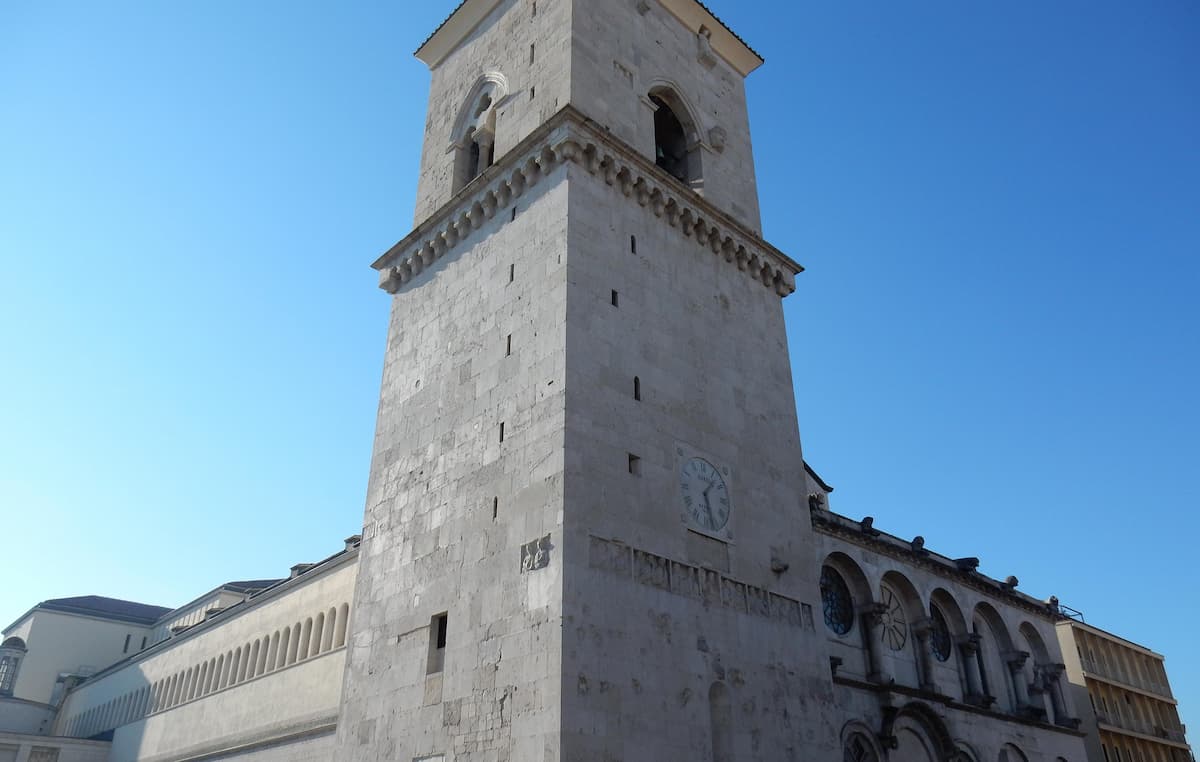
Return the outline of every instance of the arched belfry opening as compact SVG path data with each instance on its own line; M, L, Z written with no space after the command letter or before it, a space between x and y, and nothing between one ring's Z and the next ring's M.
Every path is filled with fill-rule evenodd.
M452 194L459 191L482 173L495 162L496 154L495 148L498 106L507 94L507 86L502 74L489 74L480 79L473 88L461 107L452 135L453 141L450 149L454 154Z
M655 164L699 193L703 187L702 157L699 132L689 110L679 95L669 88L662 87L651 90L649 100L654 109Z

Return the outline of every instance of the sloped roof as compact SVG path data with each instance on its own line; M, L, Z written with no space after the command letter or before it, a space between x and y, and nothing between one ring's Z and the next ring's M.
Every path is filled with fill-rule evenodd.
M34 608L64 613L85 615L149 626L154 624L160 617L169 612L169 608L92 595L46 600Z

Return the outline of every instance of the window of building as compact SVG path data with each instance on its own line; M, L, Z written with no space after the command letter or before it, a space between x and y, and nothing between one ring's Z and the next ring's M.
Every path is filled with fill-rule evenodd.
M683 125L669 105L657 95L651 95L650 99L657 108L654 115L655 141L655 163L685 184L689 181L688 152L687 140Z
M854 733L847 741L844 748L843 762L877 762L878 758L871 744L860 733Z
M128 653L130 645L132 635L127 633L124 640L123 649L123 653Z
M433 674L442 672L444 668L446 647L448 631L448 613L443 613L432 617L430 627L430 642L427 674Z
M641 458L635 454L629 453L628 456L628 472L633 475L641 475Z
M854 620L854 603L849 588L840 574L832 567L826 565L821 568L820 587L825 625L837 635L847 634L852 629Z
M888 585L880 585L880 601L884 606L883 620L881 624L881 637L884 644L892 651L900 651L907 642L907 619L900 595Z
M930 649L933 656L940 662L948 661L952 652L952 640L947 621L942 611L936 605L931 603L930 608L931 629L930 634Z

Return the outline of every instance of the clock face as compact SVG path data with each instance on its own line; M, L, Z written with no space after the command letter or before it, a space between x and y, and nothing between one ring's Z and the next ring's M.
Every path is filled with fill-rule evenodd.
M703 458L693 457L684 462L680 476L680 488L686 517L689 523L702 530L717 531L724 529L728 523L731 507L727 486L719 470Z

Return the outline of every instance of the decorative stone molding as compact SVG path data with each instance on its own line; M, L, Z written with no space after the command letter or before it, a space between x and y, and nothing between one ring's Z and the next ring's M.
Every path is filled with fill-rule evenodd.
M795 276L804 268L609 133L595 126L573 107L567 106L474 180L373 264L380 274L379 286L393 295L468 238L485 223L498 217L504 225L509 219L499 214L564 163L576 164L643 207L697 245L783 297L795 291Z
M640 550L620 541L589 536L589 566L633 581L639 584L702 602L706 605L719 605L739 613L778 621L793 627L814 631L811 608L808 604L729 577L718 571L685 563Z

